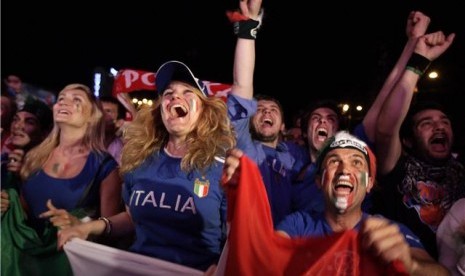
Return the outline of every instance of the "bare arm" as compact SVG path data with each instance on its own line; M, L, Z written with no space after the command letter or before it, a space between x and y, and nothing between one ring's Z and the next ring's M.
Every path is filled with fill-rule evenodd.
M121 198L122 192L122 180L119 174L118 169L114 169L102 182L100 188L100 212L101 216L109 217L119 213L123 210L122 197Z
M95 220L89 222L80 224L69 228L64 229L59 231L58 236L58 249L61 249L65 243L73 238L87 239L91 236L99 236L103 235L105 230L107 226L103 220ZM134 227L127 205L125 209L127 210L108 218L111 223L111 230L110 237L122 237L130 234L134 232Z
M243 98L250 99L253 97L253 82L255 62L255 39L248 39L238 38L236 45L234 60L232 94L239 96ZM261 4L261 0L251 0L247 1L243 0L240 3L241 13L245 16L255 20L258 20Z
M420 36L424 35L430 22L430 18L419 11L412 11L409 15L406 26L407 42L400 56L392 70L385 81L375 100L362 121L366 134L370 141L376 144L376 124L381 108L387 97L401 76L410 57Z

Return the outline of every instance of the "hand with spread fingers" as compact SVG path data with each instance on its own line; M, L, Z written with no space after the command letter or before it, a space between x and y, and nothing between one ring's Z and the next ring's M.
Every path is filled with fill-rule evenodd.
M51 200L49 199L47 202L47 206L49 210L41 214L40 215L41 218L49 218L50 222L61 230L61 229L65 229L76 225L81 224L81 221L76 217L72 215L64 209L58 209L53 205Z

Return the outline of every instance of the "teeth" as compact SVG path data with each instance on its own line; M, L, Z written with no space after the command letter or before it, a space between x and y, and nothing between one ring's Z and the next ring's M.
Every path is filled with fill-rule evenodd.
M185 113L187 110L183 105L179 104L176 104L172 106L171 109L172 110L176 108L181 108Z
M352 184L349 182L341 181L337 183L336 187L341 186L349 187L352 188Z
M187 113L187 108L184 106L180 104L175 104L170 107L170 112L172 116L176 116L181 117L185 116Z
M349 188L353 189L353 186L351 182L350 181L350 177L347 175L341 175L338 180L337 185L336 183L335 188L341 187Z
M263 123L267 123L271 125L273 125L273 121L271 119L267 118L263 120Z

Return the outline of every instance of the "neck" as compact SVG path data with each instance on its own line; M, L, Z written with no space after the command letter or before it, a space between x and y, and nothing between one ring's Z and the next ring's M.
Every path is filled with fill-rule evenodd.
M166 145L165 148L165 150L170 156L175 157L183 157L187 152L187 144L185 140L180 140L170 139Z
M268 142L263 142L261 143L267 146L272 148L276 148L278 143L278 140L274 140L276 141Z
M310 154L310 159L312 163L316 163L318 154L318 150L317 150L312 147L310 147L309 156Z
M325 217L333 232L341 232L346 230L353 229L362 218L362 211L360 210L352 211L348 210L344 213L340 213L333 208L325 212Z
M77 139L60 137L60 142L56 149L57 150L64 153L74 154L81 153L85 150L82 139Z
M62 123L59 124L60 130L60 140L66 139L73 140L82 140L89 128L85 127L78 127L72 126Z

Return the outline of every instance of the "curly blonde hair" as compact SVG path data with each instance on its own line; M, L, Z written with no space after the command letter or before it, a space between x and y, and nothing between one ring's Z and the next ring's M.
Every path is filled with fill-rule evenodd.
M203 104L203 110L199 117L196 127L188 135L186 140L188 147L188 153L182 158L181 165L182 170L188 172L195 170L199 170L203 171L214 163L215 156L224 157L227 150L234 147L236 143L235 135L232 128L227 112L227 108L225 102L219 98L213 97L207 97L198 89L193 90L200 98ZM161 96L152 107L145 107L140 109L134 121L129 124L124 133L124 138L125 144L123 148L122 157L121 174L129 172L137 167L149 156L153 153L160 150L168 142L169 134L163 123L161 113Z
M82 140L82 145L87 148L93 151L102 152L106 151L104 144L104 128L105 130L104 113L101 104L95 96L87 86L79 83L73 83L75 84L70 84L64 87L59 93L60 94L65 91L72 90L81 90L86 92L87 97L91 103L91 114L85 135ZM23 180L27 179L31 174L39 170L47 160L53 149L59 145L60 129L55 122L54 127L48 136L44 140L43 142L28 152L24 159L25 161L20 172L20 175Z

